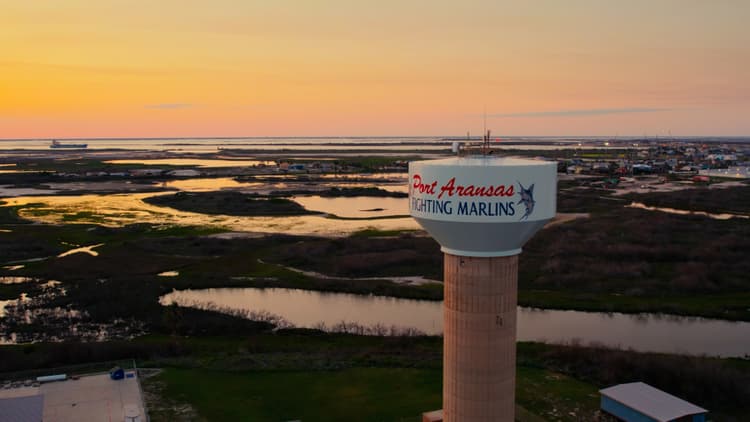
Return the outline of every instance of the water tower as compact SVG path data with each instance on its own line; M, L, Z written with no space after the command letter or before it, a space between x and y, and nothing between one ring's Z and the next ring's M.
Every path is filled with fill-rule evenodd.
M482 154L459 156L446 159L411 162L409 168L409 197L410 213L423 228L438 241L444 254L444 305L443 420L449 422L514 421L515 402L516 324L518 255L523 244L548 221L554 217L556 208L556 163L550 162L488 155L486 148Z

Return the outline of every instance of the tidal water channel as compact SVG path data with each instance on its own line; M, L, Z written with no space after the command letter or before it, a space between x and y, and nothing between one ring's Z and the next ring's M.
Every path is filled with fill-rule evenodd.
M325 190L332 187L378 187L384 190L406 193L405 173L384 173L365 176L355 175L319 176L315 183L292 180L283 175L267 175L263 181L241 182L229 177L211 178L193 178L168 181L159 186L169 191L108 194L21 196L56 193L52 191L25 192L12 189L3 200L8 205L21 207L19 213L22 217L39 222L55 224L66 223L88 223L115 227L138 223L168 224L221 227L229 230L264 233L281 233L298 235L343 236L366 229L391 230L414 230L418 228L416 222L408 216L408 202L406 198L360 196L356 197L324 197L313 193L317 190ZM168 207L152 205L143 200L148 197L171 194L176 190L187 192L197 192L231 190L247 193L258 193L265 194L289 189L310 190L310 194L296 195L290 198L307 209L322 214L310 215L273 217L217 215L183 211ZM65 191L65 183L56 183L55 187ZM4 193L0 185L0 196Z
M312 194L291 197L306 208L323 214L286 217L256 217L202 214L152 205L142 200L146 197L170 193L174 190L193 192L230 189L250 193L264 193L288 189L310 190L334 187L367 187L375 185L388 191L407 192L405 174L368 175L371 179L383 177L383 183L359 180L353 175L322 176L314 183L292 180L280 175L270 175L261 180L245 182L226 177L170 180L162 185L168 192L105 194L56 195L57 190L71 190L70 182L50 184L50 190L0 187L0 193L6 206L20 206L20 216L36 222L57 224L86 223L115 226L137 223L212 226L234 231L342 236L366 229L395 230L414 230L419 228L412 218L400 216L408 214L408 201L404 198L378 197L328 198ZM598 313L518 308L518 339L529 341L598 343L643 351L731 356L750 356L750 323L655 314ZM183 306L214 307L230 310L267 313L278 315L298 327L334 326L342 322L350 322L366 326L413 328L429 334L440 334L442 330L442 304L438 302L285 289L222 288L216 289L177 291L161 297L162 304L175 302ZM650 211L686 213L690 211L649 208L635 204ZM748 216L722 214L706 216L722 219ZM9 276L0 282L10 284L23 278ZM95 255L94 244L79 251ZM0 301L0 318L5 305L15 301ZM161 276L177 276L176 271L166 271ZM5 270L16 271L10 264Z
M518 307L518 340L556 343L579 342L583 344L595 343L642 351L730 357L750 355L750 323L656 314L633 314L546 310ZM343 322L367 326L397 327L403 329L414 328L431 335L442 333L442 302L337 293L325 293L293 289L271 288L218 288L210 289L176 291L161 297L160 302L164 305L175 303L182 306L277 315L297 327L332 327Z
M131 194L22 197L4 199L8 205L23 207L18 213L24 218L45 223L58 224L64 222L88 223L114 227L137 223L145 223L220 227L233 231L268 233L281 233L298 235L343 236L365 229L394 230L414 230L419 228L414 220L405 216L408 212L406 199L380 198L378 202L366 197L354 198L335 198L331 200L314 196L299 196L301 203L312 201L316 206L313 210L326 214L297 216L265 217L214 215L183 211L149 204L142 199L163 193L133 193ZM345 220L329 217L337 212L344 217L355 217L357 220ZM404 216L399 218L385 218L399 215Z

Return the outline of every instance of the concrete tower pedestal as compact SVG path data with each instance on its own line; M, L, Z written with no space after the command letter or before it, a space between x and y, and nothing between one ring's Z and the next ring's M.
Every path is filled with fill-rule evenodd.
M513 421L515 410L516 319L518 255L524 243L556 215L556 163L527 159L482 155L450 158L440 160L411 162L409 166L410 215L439 243L444 254L444 310L443 411L425 413L422 419L432 421L465 422Z
M481 258L444 254L444 299L443 420L447 422L466 421L481 422L514 420L515 400L516 324L517 285L517 256Z

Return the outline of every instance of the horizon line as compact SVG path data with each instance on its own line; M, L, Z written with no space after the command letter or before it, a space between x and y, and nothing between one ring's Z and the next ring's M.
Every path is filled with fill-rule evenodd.
M200 140L217 139L221 140L246 139L331 139L341 138L362 139L385 139L408 138L441 138L453 140L466 139L461 135L334 135L328 136L320 135L308 136L300 135L266 136L192 136L158 137L151 136L139 137L61 137L39 138L0 138L0 142L7 141L41 141L64 140L86 140L90 141L103 140L182 140L191 139ZM626 135L620 134L615 136L609 135L492 135L496 138L607 138L611 140L618 140L635 138L648 140L672 138L750 138L750 134L740 135L676 135L672 134L660 135ZM482 139L482 135L471 136L471 139Z

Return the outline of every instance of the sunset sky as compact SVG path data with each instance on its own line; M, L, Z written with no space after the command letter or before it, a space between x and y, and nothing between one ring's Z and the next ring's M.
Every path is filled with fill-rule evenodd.
M715 135L750 135L750 0L547 1L271 0L168 0L150 1L90 0L0 1L0 138L252 136L445 135L480 134L485 109L489 126L499 135Z

